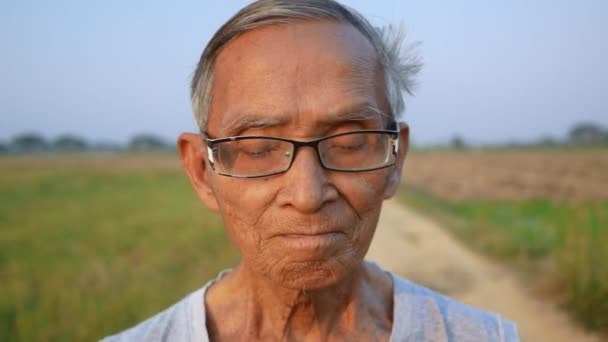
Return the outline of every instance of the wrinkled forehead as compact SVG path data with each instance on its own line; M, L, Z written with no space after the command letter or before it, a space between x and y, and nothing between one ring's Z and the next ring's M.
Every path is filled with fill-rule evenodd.
M301 57L314 57L332 60L336 63L347 63L362 58L368 59L373 63L376 59L376 51L367 37L350 24L331 21L305 21L300 20L280 25L270 25L258 28L245 32L224 47L217 58L217 65L242 61L243 53L247 53L247 64L262 63L273 57L273 61L294 57L291 53L297 51L304 53Z
M349 111L374 113L381 120L381 113L388 113L383 78L375 49L366 37L351 25L325 21L301 22L258 28L243 34L225 46L216 60L207 129L227 133L240 117L257 117L261 120L290 122L298 125L313 126L333 115L342 114Z

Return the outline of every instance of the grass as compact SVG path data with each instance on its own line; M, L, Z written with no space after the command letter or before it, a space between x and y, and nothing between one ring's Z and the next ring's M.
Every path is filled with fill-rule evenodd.
M239 256L225 236L219 216L206 210L196 198L174 155L120 155L102 157L98 156L8 157L0 158L0 341L65 341L96 340L103 336L125 329L174 303L212 278L222 269L236 265ZM540 200L512 202L488 201L449 202L409 188L398 193L402 200L446 222L464 240L479 249L537 274L556 280L565 294L568 307L589 326L606 330L608 325L608 202L571 204Z
M233 266L238 262L238 254L230 245L223 231L220 216L207 211L196 198L183 172L176 166L174 156L120 156L103 158L89 157L59 157L44 159L9 157L0 160L0 341L57 341L96 340L103 336L122 330L171 305L212 278L222 269Z
M608 202L582 203L567 203L541 199L517 201L491 201L483 200L449 201L435 197L419 189L407 188L400 191L399 198L409 205L435 217L452 229L461 239L478 250L512 264L527 272L529 277L539 283L552 284L553 294L559 294L567 308L589 328L608 332Z

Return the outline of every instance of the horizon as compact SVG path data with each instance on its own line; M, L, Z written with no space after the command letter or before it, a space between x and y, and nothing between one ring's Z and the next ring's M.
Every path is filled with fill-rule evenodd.
M409 143L412 148L428 148L445 147L458 148L485 148L540 147L544 146L549 148L574 146L575 147L605 147L608 142L608 128L591 122L581 122L579 125L573 126L568 134L561 136L539 136L526 140L485 141L486 142L471 141L459 135L454 135L441 141L429 142L420 143L414 140L410 139ZM21 149L15 141L17 138L30 137L37 137L42 139L48 151L52 151L57 148L62 149L56 146L61 139L68 139L72 141L79 141L86 145L82 149L83 151L101 149L116 149L120 150L129 149L134 140L143 138L147 139L149 138L160 142L163 145L152 149L165 149L168 147L176 146L177 138L173 139L167 138L154 132L139 132L132 135L123 140L96 140L80 134L67 132L58 134L54 136L47 136L38 132L32 131L25 131L19 133L8 139L4 140L0 139L0 147ZM575 127L579 127L584 125L590 125L601 131L602 137L600 138L596 136L595 139L602 139L591 142L580 142L580 136L576 138L571 135Z

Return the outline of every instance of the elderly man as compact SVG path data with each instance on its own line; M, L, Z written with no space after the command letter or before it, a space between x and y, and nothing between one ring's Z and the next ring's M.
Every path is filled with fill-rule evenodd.
M262 0L248 5L221 27L204 50L192 82L192 106L202 134L183 134L179 139L179 151L185 169L199 198L208 208L221 212L228 236L241 252L241 263L235 269L226 271L175 305L127 331L107 340L160 341L352 340L433 341L517 341L515 326L495 314L479 311L414 284L363 260L375 231L383 200L392 197L399 185L402 167L408 146L408 127L400 122L404 109L402 94L410 91L411 79L421 65L399 54L400 39L378 31L356 12L330 0Z

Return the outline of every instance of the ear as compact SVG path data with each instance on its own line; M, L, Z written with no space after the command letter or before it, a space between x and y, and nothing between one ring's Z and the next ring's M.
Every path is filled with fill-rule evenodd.
M214 211L218 211L218 204L213 189L210 184L209 179L209 167L207 163L207 149L202 137L200 135L188 133L183 133L179 136L177 145L179 154L184 168L196 193L203 203L210 209Z
M388 199L394 196L398 189L400 185L404 161L409 147L409 126L405 123L400 123L399 126L400 133L399 134L399 146L394 166L390 170L388 177L387 183L385 189L384 198Z

